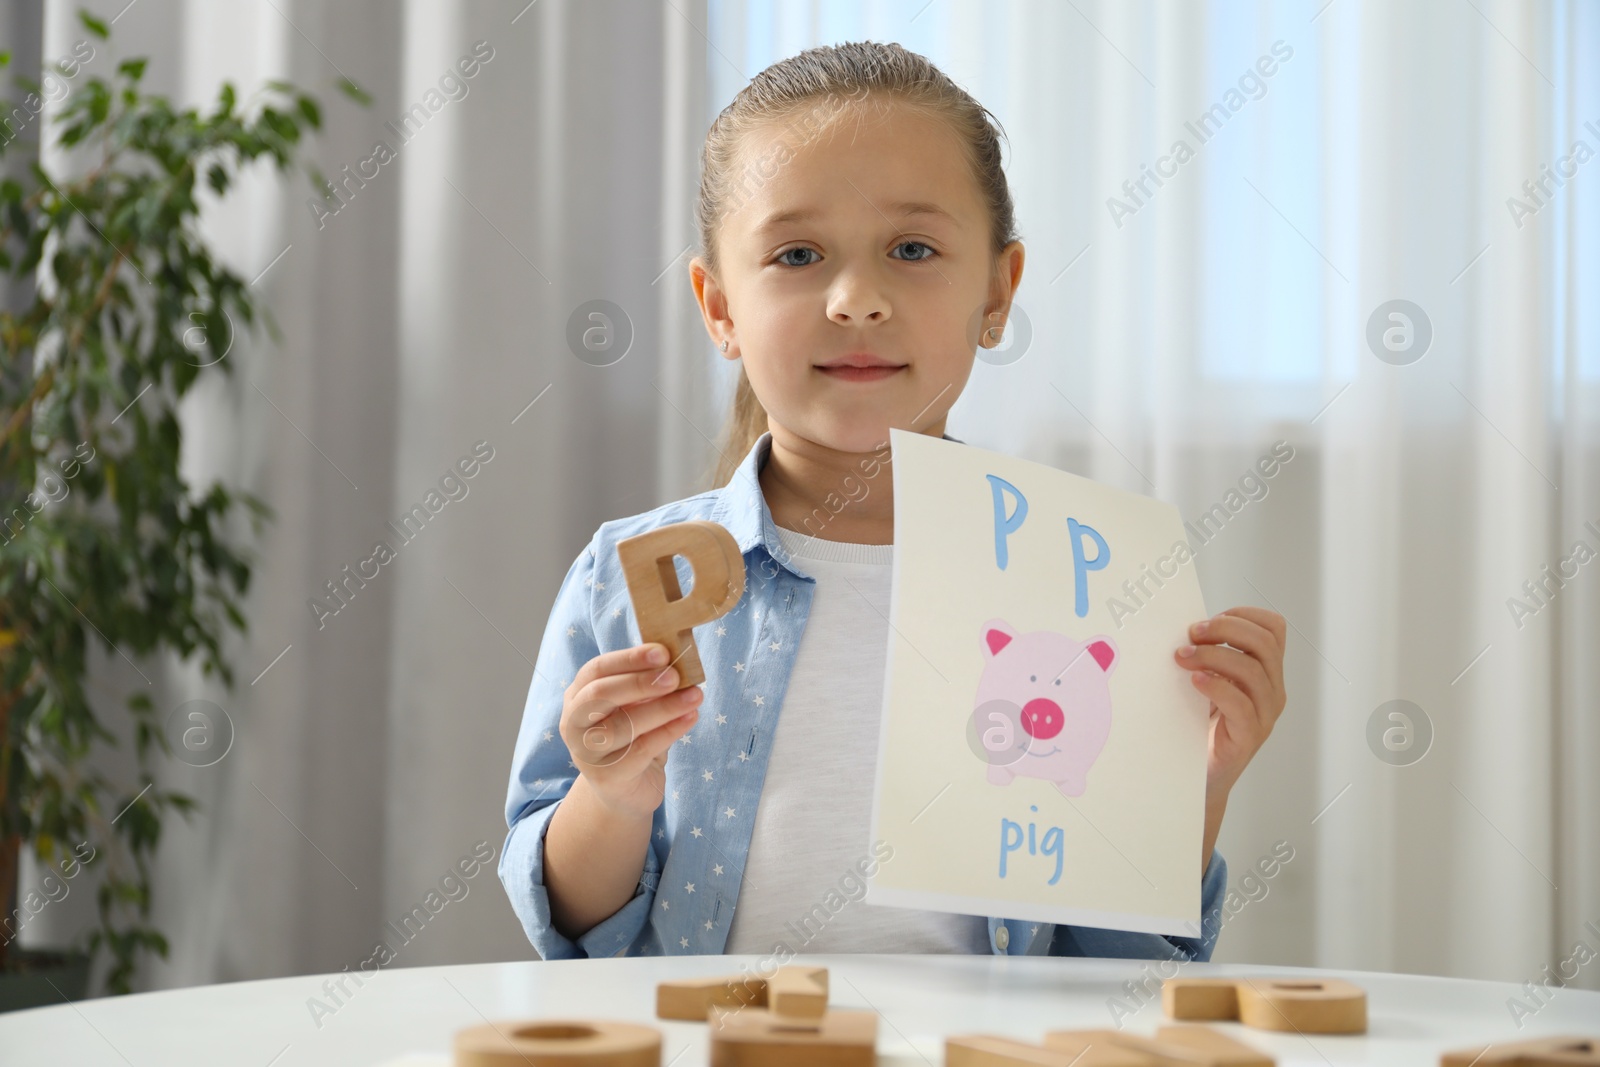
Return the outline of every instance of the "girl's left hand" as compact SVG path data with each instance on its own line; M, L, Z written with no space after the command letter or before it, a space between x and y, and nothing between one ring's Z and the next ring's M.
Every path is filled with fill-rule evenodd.
M1191 671L1191 683L1211 700L1211 726L1207 774L1207 801L1223 799L1269 735L1286 702L1283 672L1287 623L1282 615L1257 606L1234 607L1189 627L1192 644L1175 652L1177 663Z

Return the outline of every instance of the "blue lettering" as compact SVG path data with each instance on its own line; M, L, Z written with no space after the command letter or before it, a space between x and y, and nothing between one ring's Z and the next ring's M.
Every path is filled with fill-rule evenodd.
M1048 885L1056 885L1061 876L1063 865L1063 835L1060 828L1052 827L1045 834L1043 842L1043 854L1047 856L1053 855L1055 859L1055 866L1054 873L1048 881Z
M1011 853L1021 850L1026 842L1028 855L1054 858L1054 870L1046 884L1053 886L1058 883L1063 872L1064 860L1064 834L1060 827L1046 827L1041 840L1036 822L1028 822L1026 836L1021 823L1002 817L999 865L999 876L1004 879L1008 873L1008 860ZM1030 811L1037 812L1037 806L1031 806Z
M999 869L999 877L1005 878L1007 873L1007 858L1009 853L1021 847L1023 838L1021 825L1002 817L1002 836ZM1015 840L1010 839L1013 830L1015 834Z
M1074 562L1075 592L1075 613L1080 618L1087 615L1088 607L1087 572L1105 569L1109 561L1109 549L1103 537L1092 527L1080 524L1070 517L1067 519ZM1083 537L1085 533L1091 537L1097 546L1096 556L1091 560L1085 559Z
M1021 526L1026 516L1028 508L1026 499L1017 488L1005 480L994 475L985 475L991 484L994 506L996 563L1001 570L1006 569L1008 559L1006 538ZM1011 515L1007 517L1004 495L1008 491L1016 501Z

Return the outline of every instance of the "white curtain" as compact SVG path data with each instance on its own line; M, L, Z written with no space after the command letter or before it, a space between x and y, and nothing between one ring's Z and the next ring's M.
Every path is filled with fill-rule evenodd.
M509 755L546 615L560 578L596 525L700 489L727 402L730 368L711 351L685 278L700 146L711 118L764 65L816 43L893 39L927 55L998 114L1011 137L1007 164L1029 259L1018 301L1032 340L1011 364L979 364L951 420L956 436L1166 499L1199 520L1281 439L1295 455L1198 553L1208 608L1262 603L1289 617L1289 710L1234 794L1220 844L1236 880L1281 839L1296 855L1224 929L1215 957L1526 980L1567 955L1600 901L1599 562L1587 565L1519 630L1506 605L1598 523L1600 162L1589 162L1517 227L1504 203L1600 124L1600 82L1578 57L1600 54L1600 17L1579 2L1225 5L889 0L406 0L95 1L89 7L114 24L115 56L150 55L150 81L181 103L210 105L224 76L244 93L280 76L320 92L328 125L308 150L331 176L358 164L479 40L494 57L320 227L303 178L260 173L207 217L207 234L274 308L284 339L240 338L233 379L189 405L192 478L224 477L267 496L278 516L264 536L233 695L172 664L156 678L169 705L204 696L226 707L239 736L221 764L166 774L205 804L194 824L169 821L157 870L156 915L174 950L143 977L154 988L351 967L480 840L499 848ZM528 957L532 954L490 869L399 952L395 966ZM1373 310L1400 298L1422 307L1433 331L1426 356L1405 366L1381 362L1365 339ZM1434 735L1426 757L1403 767L1379 761L1366 737L1373 712L1395 698L1420 706ZM494 456L408 545L388 530L481 440ZM609 367L578 360L566 341L570 318L598 299L632 347ZM307 605L385 539L398 555L322 626ZM93 893L77 892L35 921L29 942L62 937L89 919ZM63 55L80 36L71 2L48 2L45 56ZM1174 173L1135 202L1123 189L1144 165ZM128 680L113 657L98 668L109 711ZM364 110L331 88L344 74L374 95ZM1184 126L1223 104L1204 143ZM1181 164L1159 162L1182 137L1196 150ZM1225 93L1269 65L1233 110Z

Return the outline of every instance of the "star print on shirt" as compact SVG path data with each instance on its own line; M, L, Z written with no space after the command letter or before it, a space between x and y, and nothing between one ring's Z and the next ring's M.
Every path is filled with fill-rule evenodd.
M656 832L656 838L660 839L664 838L664 829L658 828Z
M694 883L690 882L686 882L685 889L687 893L691 894L695 892L695 888Z
M727 720L724 714L718 713L715 718L715 723L719 725L726 724Z
M753 697L753 703L757 706L764 706L764 697L758 694Z
M612 614L612 618L617 618L621 617L622 613L622 609L619 607L613 610Z
M686 745L690 744L692 739L690 734L686 734L680 739L679 743Z
M771 651L776 651L780 650L781 646L780 642L775 641L768 644Z
M569 626L567 630L567 636L571 637L576 636L577 632L575 626Z
M661 902L661 906L663 910L670 910L670 901L663 899Z
M722 875L724 872L723 866L719 864L713 866L713 873L717 875Z
M731 807L727 807L724 811L725 816L730 818L735 817L735 809Z
M709 931L713 928L713 924L711 920L708 919L704 924L704 928Z
M709 782L713 780L713 772L709 770L705 770L702 775L703 780Z
M741 672L745 669L745 665L741 662L736 662L733 669L737 672Z
M687 948L689 943L687 937L680 937L680 947Z
M742 762L748 761L750 757L749 757L748 753L741 751L738 755L739 760Z
M697 826L692 828L691 835L696 838L702 837L703 833L700 827Z
M719 624L714 633L718 636L726 636L726 627Z

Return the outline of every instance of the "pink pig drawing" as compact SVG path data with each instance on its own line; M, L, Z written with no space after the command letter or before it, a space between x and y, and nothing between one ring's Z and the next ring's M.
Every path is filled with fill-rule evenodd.
M1119 656L1113 639L1101 634L1080 642L1058 632L1040 630L1022 634L998 617L981 625L981 645L986 664L978 685L969 730L969 744L988 764L988 782L1008 786L1017 775L1051 780L1066 797L1084 794L1087 773L1106 745L1113 717L1108 678Z

